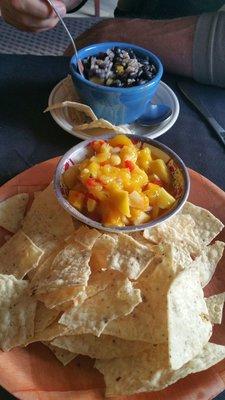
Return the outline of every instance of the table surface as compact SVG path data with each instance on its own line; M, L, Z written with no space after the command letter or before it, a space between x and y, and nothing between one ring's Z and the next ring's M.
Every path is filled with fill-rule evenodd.
M0 101L0 184L2 184L20 172L37 163L62 154L80 141L66 132L56 125L49 114L42 114L47 105L49 93L55 85L69 73L69 59L66 57L0 54L0 88L1 92ZM176 123L167 133L157 139L170 147L179 154L187 166L201 173L220 187L225 190L224 165L225 152L221 143L215 138L211 129L198 114L186 101L182 96L176 86L176 82L181 78L177 76L164 75L163 79L177 94L180 104L180 114ZM224 111L225 97L225 90L217 88L198 85L198 95L221 125L225 127L225 115ZM0 400L15 399L2 389L0 393ZM216 400L225 400L225 392L216 398Z

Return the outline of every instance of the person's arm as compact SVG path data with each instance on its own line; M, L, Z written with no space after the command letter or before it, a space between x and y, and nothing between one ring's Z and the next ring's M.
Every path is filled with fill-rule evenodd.
M148 49L155 53L163 61L165 71L195 78L198 82L225 87L225 53L224 49L225 37L225 11L220 12L203 14L199 16L194 16L169 20L118 19L104 21L94 26L76 39L76 42L79 48L89 44L107 41L122 41L139 45ZM71 48L69 47L65 54L71 55Z
M198 17L194 16L170 20L158 21L160 20L134 19L112 19L106 20L95 25L81 35L76 40L77 46L81 48L89 44L107 41L121 41L135 44L146 48L157 54L163 63L166 70L171 72L188 76L192 76L192 59L194 36L195 29ZM71 55L72 50L70 46L64 54Z
M209 13L201 15L197 22L193 50L193 76L200 83L225 87L225 53L224 49L225 37L225 11L221 11L216 13Z

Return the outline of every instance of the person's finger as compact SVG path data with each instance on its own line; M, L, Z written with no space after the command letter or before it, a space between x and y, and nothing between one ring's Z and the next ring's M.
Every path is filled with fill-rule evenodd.
M25 13L37 18L43 19L47 19L52 13L52 10L49 4L44 0L11 0L12 8L14 8L17 12L22 13L20 12ZM66 8L63 2L59 0L53 0L54 5L62 16L65 16L66 12Z

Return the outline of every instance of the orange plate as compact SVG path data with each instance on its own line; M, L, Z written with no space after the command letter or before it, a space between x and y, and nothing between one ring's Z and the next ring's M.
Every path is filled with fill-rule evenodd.
M0 384L16 397L23 400L104 400L104 382L100 373L93 368L93 361L87 357L78 357L65 367L61 365L47 347L36 342L25 349L18 348L6 353L0 352ZM131 396L128 399L143 400L207 400L212 399L225 389L225 360L206 371L191 375L166 389L160 392L144 393ZM35 166L18 175L0 188L0 201L16 193L25 192L33 193L44 188L51 181L58 157ZM208 180L195 172L190 171L191 181L191 189L190 200L194 203L208 209L225 223L225 193ZM215 275L205 291L206 296L225 291L225 277L221 260ZM216 343L225 345L225 318L222 325L215 326L212 341ZM2 229L0 235L2 243L7 232ZM225 231L218 237L225 241ZM125 396L116 399L124 400ZM225 255L222 260L225 261Z

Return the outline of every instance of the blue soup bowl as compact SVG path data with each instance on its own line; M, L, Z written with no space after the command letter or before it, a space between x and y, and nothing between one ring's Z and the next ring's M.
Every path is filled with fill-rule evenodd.
M127 43L119 42L103 42L105 43L94 44L86 47L78 51L78 58L81 60L92 55L96 55L101 52L105 52L114 47L134 49L135 54L141 58L146 57L147 56L156 67L157 72L154 78L147 83L139 86L135 86L128 88L109 87L107 86L97 84L82 77L77 70L77 59L75 55L71 58L70 65L71 75L76 89L82 101L91 107L98 118L103 118L116 125L130 123L134 122L138 118L144 113L148 103L150 102L156 91L163 72L163 68L161 63L157 56L145 49L138 46Z

